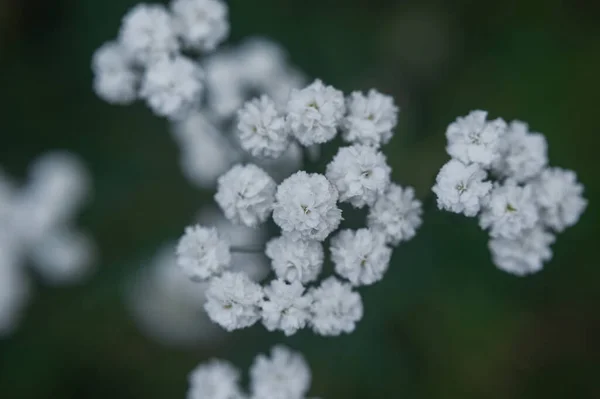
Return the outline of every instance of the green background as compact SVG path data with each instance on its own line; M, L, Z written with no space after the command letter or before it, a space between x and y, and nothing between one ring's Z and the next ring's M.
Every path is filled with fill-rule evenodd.
M597 177L600 34L598 3L579 0L513 1L265 0L230 0L232 42L260 33L286 46L293 61L312 78L317 77L347 92L373 87L393 95L402 109L396 136L385 149L396 182L417 187L418 196L426 201L425 222L416 239L397 248L389 271L382 283L362 289L366 315L353 335L326 339L305 331L289 339L258 327L230 334L225 340L185 350L162 347L139 333L124 305L126 280L161 243L178 235L197 210L211 199L211 193L192 188L180 174L175 143L167 132L168 122L153 116L143 105L116 107L101 102L91 91L90 57L96 47L116 35L120 19L135 0L0 0L0 163L12 176L23 177L32 158L52 148L66 148L81 154L94 174L95 196L79 222L93 234L102 253L97 273L89 282L78 287L59 289L36 284L36 294L16 335L0 342L0 398L184 398L187 374L196 364L213 356L229 359L245 371L257 353L266 351L275 343L284 343L303 352L314 371L311 394L326 398L600 398L600 339L598 237L600 182ZM436 210L429 191L436 173L446 159L444 131L449 122L475 108L487 109L493 117L524 120L548 137L551 164L576 170L591 203L579 224L559 236L552 261L537 275L521 279L498 271L490 262L485 237L473 220Z

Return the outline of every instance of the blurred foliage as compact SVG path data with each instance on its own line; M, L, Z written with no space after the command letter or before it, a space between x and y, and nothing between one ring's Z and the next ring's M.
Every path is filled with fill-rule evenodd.
M187 372L199 362L214 356L230 359L245 370L257 352L265 352L274 343L283 342L304 353L314 372L313 394L326 398L600 398L600 386L596 379L600 362L600 329L597 250L600 183L594 171L600 142L596 118L599 88L600 32L598 3L575 0L484 2L467 1L318 0L230 0L233 43L249 35L265 35L284 45L298 66L347 92L374 87L395 96L402 109L400 127L386 150L396 181L415 186L427 205L424 227L414 240L396 249L391 267L382 283L363 289L366 314L353 335L327 340L305 331L291 338L265 332L259 327L231 334L225 341L185 351L162 347L141 335L122 302L126 280L161 243L179 235L183 227L212 194L192 189L179 172L176 148L167 131L168 125L140 105L125 108L109 106L95 97L91 90L90 57L95 48L116 34L121 17L136 0L1 0L0 5L0 83L2 98L0 164L12 175L23 176L31 159L50 148L67 148L83 156L95 177L95 199L80 220L94 235L103 254L97 274L89 283L69 289L51 289L40 285L17 334L0 343L0 398L184 398ZM561 235L554 247L555 257L540 274L521 279L496 270L489 259L485 236L472 220L437 211L428 189L445 158L445 128L454 118L476 108L488 109L492 115L528 121L533 129L547 134L552 164L576 170L591 203L580 223Z

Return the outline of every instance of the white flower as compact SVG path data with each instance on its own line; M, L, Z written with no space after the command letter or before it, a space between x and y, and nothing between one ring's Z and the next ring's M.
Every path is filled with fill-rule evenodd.
M287 106L287 110L286 123L294 135L303 146L324 143L333 139L337 133L337 129L344 115L345 107L343 93L330 86L326 86L319 80L317 80L302 90L293 89L291 93Z
M337 206L338 193L334 186L321 174L309 174L303 171L299 171L285 180L278 186L276 194L276 201L274 205L273 218L276 224L280 226L284 233L296 240L303 239L322 241L337 228L341 220L341 211Z
M363 285L370 285L382 279L384 274L388 268L392 251L386 244L384 235L365 228L357 230L343 230L331 239L331 244L330 248L332 261L335 266L335 270L337 274L349 280L354 286Z
M257 225L266 221L272 211L276 188L276 184L270 176L260 168L252 164L245 165L235 165L225 174L218 179L218 188L215 199L225 214L227 218L234 222L246 225L252 227Z
M394 103L394 99L390 96L384 95L373 89L371 89L366 96L360 92L354 92L346 99L348 114L344 120L342 127L344 140L349 142L363 144L378 147L389 142L393 134L393 130L396 126L397 122L398 107Z
M250 369L250 387L252 399L304 399L306 394L310 388L311 380L311 373L308 365L302 356L298 353L293 352L287 348L279 345L272 349L270 358L264 355L258 355L255 360Z
M359 294L353 291L350 284L342 283L334 277L330 277L323 281L319 287L311 290L308 294L312 295L313 301L311 308L312 315L311 324L315 333L326 336L337 336L343 333L351 333L355 328L356 323L363 317L363 307L362 300Z
M415 198L414 188L410 187L403 188L399 185L392 183L384 194L378 198L374 205L370 208L367 220L370 229L383 233L386 238L386 242L396 246L402 241L407 241L414 237L422 222L421 216L422 212L422 205L420 201Z
M137 97L137 93L138 77L131 67L131 61L128 54L118 42L107 42L97 49L93 56L92 64L92 68L94 72L94 90L99 97L108 102L114 104L131 104Z
M317 241L299 240L293 240L287 236L282 236L271 239L266 246L266 254L272 261L272 266L275 273L279 278L286 280L290 282L299 281L304 284L316 280L322 269L324 258L324 251L321 243Z
M195 105L199 102L203 87L203 72L194 62L182 56L164 57L150 64L144 73L139 95L146 100L149 107L158 115L173 118L181 118Z
M559 168L548 168L542 172L540 176L533 184L535 191L535 197L537 202L540 207L540 215L542 223L558 232L576 224L582 214L587 206L587 201L583 196L584 186L578 182L575 172Z
M135 61L141 64L145 64L158 58L170 55L178 51L179 47L174 24L171 16L164 6L160 5L150 5L141 3L132 8L124 17L122 23L119 34L119 41Z
M489 243L489 247L495 264L501 270L520 276L535 273L541 270L544 262L552 258L551 244L555 241L555 236L541 227L537 226L533 228L525 231L517 239L496 238L492 238Z
M449 125L446 134L448 145L446 149L449 155L467 164L472 163L477 163L485 167L490 166L499 156L499 145L501 137L505 132L506 128L506 124L502 119L498 119L491 121L486 121L487 111L473 111L465 117L459 117L456 121Z
M238 370L229 363L221 360L214 359L206 363L198 366L188 375L189 387L186 398L189 399L242 399L244 396L241 391L239 386L240 380L240 374Z
M290 137L289 132L285 127L285 122L283 117L279 114L273 101L268 97L264 95L245 103L242 109L238 110L238 137L242 148L247 151L253 156L258 157L278 158L285 152L290 143Z
M466 165L459 161L453 159L446 163L441 169L436 178L436 183L431 190L436 194L438 207L455 213L462 213L467 216L474 216L479 212L482 205L485 201L492 187L490 182L484 181L487 177L487 173L476 164Z
M186 47L197 50L204 51L213 51L221 42L225 40L229 32L228 12L228 8L226 3L220 0L174 0L171 4L171 8L178 31L181 36Z
M390 178L391 168L387 165L385 156L379 151L372 147L363 145L354 145L347 147L342 147L327 166L326 173L327 179L334 184L339 193L340 201L350 203L357 208L361 208L367 205L373 205L378 196L382 195L390 184Z
M261 314L263 324L269 331L280 330L284 332L287 336L294 334L300 329L305 327L310 316L309 309L311 302L310 296L304 295L305 287L298 281L288 283L282 280L272 280L271 284L264 288L264 299L261 305L262 310Z
M162 245L149 262L145 262L136 274L131 284L127 286L127 304L137 326L145 334L164 345L180 347L188 347L203 342L211 342L223 334L223 330L219 326L212 322L204 310L205 294L208 287L208 282L196 282L189 279L176 264L175 243L170 242Z
M176 251L177 255L177 264L188 277L195 281L202 281L221 273L226 269L230 267L231 257L229 243L221 238L215 228L197 225L195 226L187 227L184 234L178 243Z
M188 115L172 124L172 132L180 150L180 163L184 176L193 184L201 188L208 188L212 189L216 186L217 178L227 172L233 164L239 161L240 155L222 133L208 120L207 116L197 112L190 112Z
M513 120L510 124L506 134L501 137L500 142L500 151L501 157L494 163L493 168L495 173L502 177L507 177L513 179L518 182L524 182L539 175L548 162L546 137L539 133L529 133L527 123Z
M207 301L205 305L205 309L212 320L228 331L249 327L256 323L260 318L259 306L262 300L262 288L257 284L251 281L245 273L237 272L238 273L226 272L220 276L212 279L206 294Z
M33 265L45 281L51 284L67 284L79 282L90 275L93 270L93 261L95 253L95 249L90 238L83 233L77 232L63 226L60 228L56 228L40 240L33 246L32 251Z
M502 184L497 184L491 192L489 201L485 206L480 216L480 226L484 229L489 229L490 237L501 237L509 239L515 239L521 236L525 230L533 228L538 221L538 208L535 202L533 189L531 185L519 186L513 180L508 180Z

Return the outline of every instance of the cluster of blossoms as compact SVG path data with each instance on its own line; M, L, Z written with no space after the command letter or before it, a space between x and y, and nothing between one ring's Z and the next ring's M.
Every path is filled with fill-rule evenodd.
M71 225L72 220L88 195L89 187L89 178L86 170L77 158L68 153L54 152L39 157L31 166L28 183L19 188L8 176L0 172L0 335L8 334L17 326L21 312L29 297L30 290L25 265L30 264L45 282L56 285L78 282L89 274L93 262L94 248L90 239Z
M489 121L485 111L474 111L465 117L459 118L448 127L446 134L448 143L446 151L453 158L441 168L433 188L439 208L470 217L479 216L479 225L490 233L489 247L494 262L499 269L518 275L527 275L541 270L544 262L552 257L551 245L555 240L555 234L575 224L587 206L587 201L582 196L584 189L572 171L548 166L547 143L543 134L530 132L527 124L516 120L508 124L501 119Z
M398 109L391 98L372 90L367 94L356 92L345 98L341 92L317 80L305 88L292 90L286 104L281 108L267 95L246 102L238 112L237 134L242 148L251 154L265 158L281 156L292 143L307 147L331 141L340 131L348 146L341 147L323 174L298 171L278 184L264 169L252 163L237 164L218 179L215 199L226 217L234 223L255 228L271 218L281 230L281 236L271 238L263 252L269 257L276 278L264 285L252 281L245 273L230 269L232 253L249 250L231 244L218 229L199 224L187 228L177 247L177 265L193 281L208 281L205 308L210 318L228 331L248 327L259 321L270 331L281 330L288 336L308 326L317 334L333 336L352 332L363 314L362 300L355 287L373 284L382 279L389 265L393 246L412 238L421 223L421 205L411 188L404 188L390 181L391 170L379 147L390 139L397 120ZM356 230L343 229L334 234L343 219L339 203L347 203L356 208L369 207L367 227ZM325 259L324 241L329 238L330 257L337 275L348 282L332 276L318 282Z
M214 359L198 366L189 374L189 388L187 394L187 399L305 399L311 384L311 370L302 355L294 352L283 346L276 346L272 348L270 356L261 354L256 357L250 369L249 395L240 386L240 373L230 362Z
M212 52L229 34L228 6L222 0L172 0L169 9L159 4L139 4L133 8L124 16L117 39L101 46L94 55L92 63L94 74L94 88L97 94L106 101L115 104L129 104L138 99L143 99L156 115L178 119L202 101L205 74L199 63L192 58L196 54Z

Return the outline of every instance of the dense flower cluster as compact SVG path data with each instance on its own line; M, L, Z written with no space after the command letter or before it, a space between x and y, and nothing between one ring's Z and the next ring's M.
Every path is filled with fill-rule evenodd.
M20 188L0 170L0 335L10 333L17 325L21 311L27 301L30 291L25 267L26 263L32 265L45 282L56 285L76 283L88 276L92 269L95 251L91 238L71 225L73 220L88 196L90 188L89 176L85 167L74 155L64 152L51 152L40 157L31 165L28 182Z
M144 99L155 114L175 119L183 117L200 102L204 87L204 73L201 66L189 56L194 52L209 52L215 49L229 34L228 7L222 0L172 0L169 9L159 4L138 4L126 13L122 21L117 39L104 44L94 54L92 64L94 75L94 88L99 97L110 103L119 104L128 104L138 99Z
M367 135L373 136L374 128L382 140L350 140L358 143L340 148L337 154L327 166L325 174L297 171L277 185L266 170L252 163L237 164L219 178L215 200L231 223L254 227L261 225L270 217L281 230L281 236L271 239L264 249L258 249L269 257L276 279L261 285L251 280L242 272L229 271L229 255L237 251L256 250L256 248L235 248L215 230L199 225L187 228L180 241L177 252L178 264L192 280L208 280L205 309L212 320L228 331L248 327L260 321L270 331L279 330L288 336L307 326L318 334L332 336L352 332L363 314L362 298L355 287L373 284L382 279L389 266L393 246L412 238L421 223L421 203L415 199L413 188L404 188L390 181L391 169L379 147L391 137L397 110L391 99L372 90L366 98L355 92L345 101L341 92L317 80L306 88L291 91L287 105L277 106L275 101L265 95L244 104L238 114L241 146L252 155L275 156L294 144L304 147L324 143L351 125L354 137L364 129L370 129ZM343 221L340 202L348 202L356 208L370 207L366 228L355 230L344 229L333 235ZM348 283L332 276L319 281L325 258L324 246L330 237L329 250L336 274ZM360 118L377 121L376 126L357 122ZM345 102L353 105L346 113Z
M489 231L490 239L489 246L493 260L498 268L516 275L527 275L541 270L544 262L552 258L550 246L555 240L555 234L576 223L587 206L587 201L583 196L583 186L578 182L574 172L554 167L548 167L547 146L546 139L542 134L529 132L528 125L516 120L508 124L501 119L487 121L486 111L474 111L449 126L446 134L448 141L447 152L453 158L441 168L433 188L439 208L471 217L479 215L479 223L482 228Z
M303 356L283 346L279 345L272 348L270 356L260 354L254 360L249 372L250 378L249 391L247 395L240 385L240 372L230 363L220 360L214 359L199 365L189 374L189 387L187 395L187 399L305 399L311 384L311 371Z

